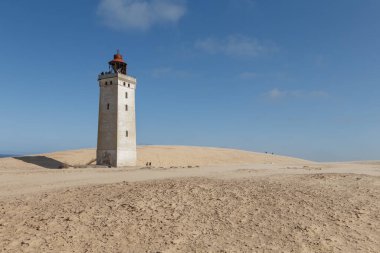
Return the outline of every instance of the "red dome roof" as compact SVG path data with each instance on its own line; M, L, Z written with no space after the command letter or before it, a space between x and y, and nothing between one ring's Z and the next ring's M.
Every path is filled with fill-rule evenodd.
M114 55L114 59L110 62L118 62L125 63L122 56L119 52L119 51L118 49L117 54Z

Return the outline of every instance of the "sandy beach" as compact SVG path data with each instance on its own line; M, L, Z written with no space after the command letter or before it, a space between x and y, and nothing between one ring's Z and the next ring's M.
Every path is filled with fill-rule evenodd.
M289 157L228 149L178 146L143 146L138 148L138 166L130 168L107 168L94 166L95 151L91 149L70 151L13 158L0 158L0 249L4 252L213 252L380 252L380 163L376 161L340 163L318 163ZM153 167L146 167L146 162L151 162Z

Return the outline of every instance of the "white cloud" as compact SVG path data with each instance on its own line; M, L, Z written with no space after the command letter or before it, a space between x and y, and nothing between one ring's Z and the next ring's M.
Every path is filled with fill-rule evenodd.
M102 19L105 24L106 25L114 29L129 29L146 30L154 25L159 24L177 23L184 15L186 11L186 6L184 0L100 0L97 13Z
M275 89L270 90L267 94L269 98L274 99L275 99L286 96L287 92L283 91L278 90L280 89L275 88Z
M329 96L327 92L321 91L311 91L291 90L281 90L277 88L275 88L271 90L264 94L266 98L273 99L273 100L287 97L288 98L325 98Z
M271 53L277 51L277 47L272 43L266 42L262 42L255 38L252 38L240 35L231 35L222 39L218 39L211 37L199 40L195 42L195 47L209 53L214 54L224 54L229 56L242 57L255 57L262 54Z

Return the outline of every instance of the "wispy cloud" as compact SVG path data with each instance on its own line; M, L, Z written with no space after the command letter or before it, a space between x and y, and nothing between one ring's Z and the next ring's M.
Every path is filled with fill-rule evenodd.
M292 90L281 90L277 88L275 88L265 93L264 96L270 99L274 100L284 98L325 98L329 96L330 95L326 92L322 91L312 91Z
M177 23L184 15L186 11L186 7L185 0L100 0L97 12L98 16L100 16L105 25L111 28L120 30L121 29L125 29L146 30L157 24Z
M279 49L271 42L265 42L258 40L258 39L240 35L231 35L225 38L219 39L212 37L201 39L195 42L195 47L208 53L213 54L223 54L228 56L241 57L256 57L263 54L272 53Z

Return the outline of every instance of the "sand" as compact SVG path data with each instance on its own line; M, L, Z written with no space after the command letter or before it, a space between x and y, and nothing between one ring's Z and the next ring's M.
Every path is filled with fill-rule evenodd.
M151 162L153 167L188 166L226 165L235 164L270 163L278 163L303 164L308 162L304 160L290 157L276 155L221 148L205 147L177 146L140 146L137 148L138 158L137 167L145 166L147 162ZM44 154L40 154L14 158L4 158L0 159L0 169L24 169L47 168L55 169L65 165L69 167L78 167L89 164L94 164L96 156L95 149L82 149Z
M38 155L24 159L0 158L0 251L9 252L228 252L380 252L380 163L375 161L344 163L317 163L294 158L226 149L195 147L173 147L148 146L139 148L139 166L132 168L81 168L53 169L55 165L65 164L80 167L94 159L94 149ZM154 168L144 168L145 161L151 161Z

